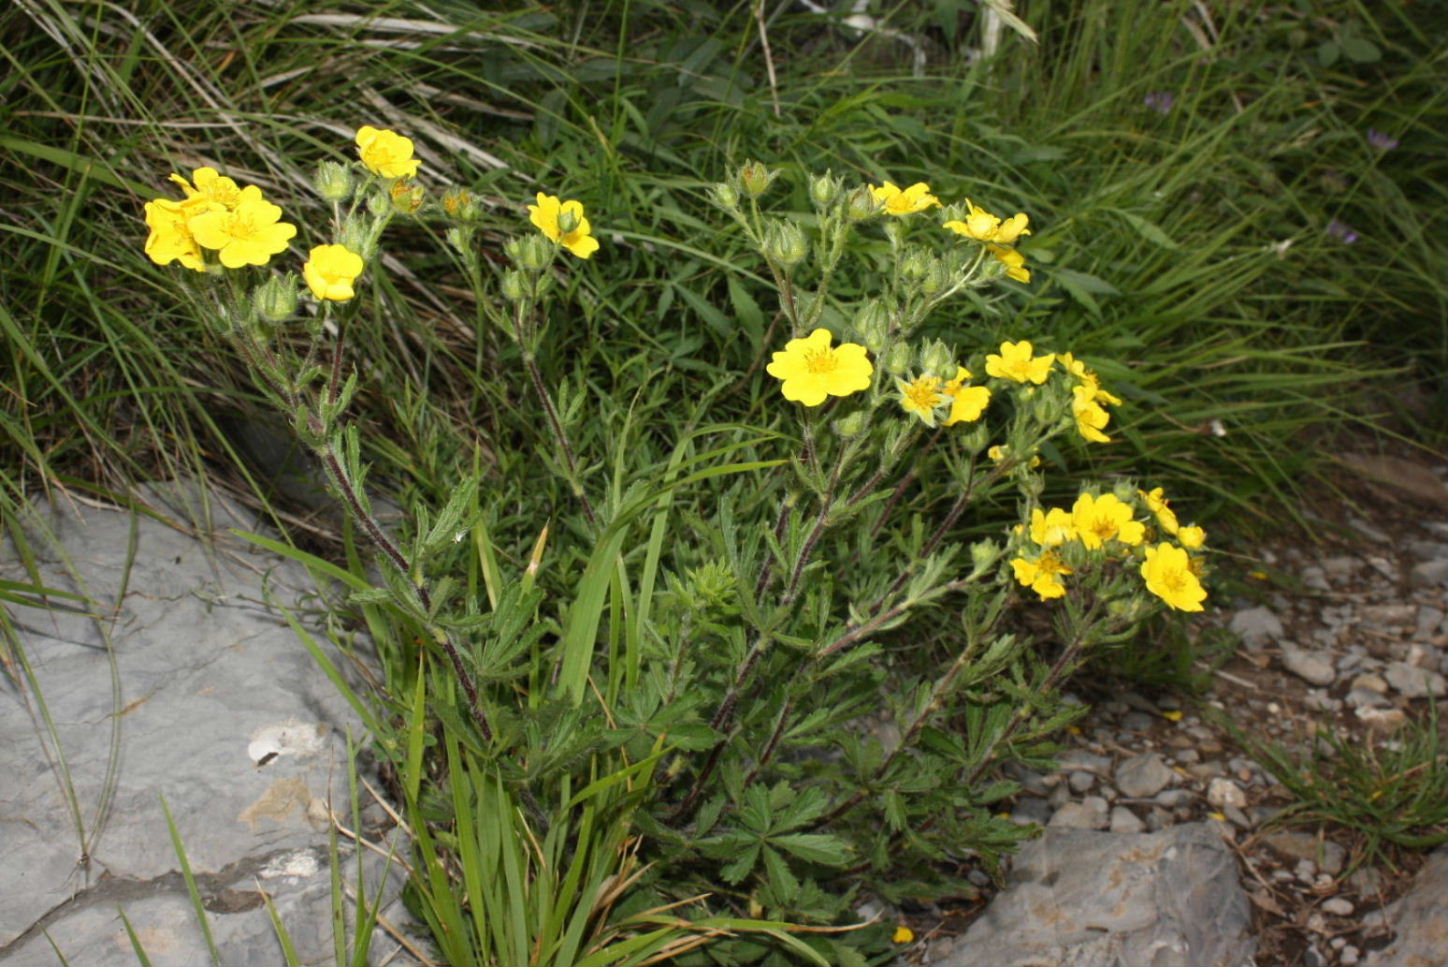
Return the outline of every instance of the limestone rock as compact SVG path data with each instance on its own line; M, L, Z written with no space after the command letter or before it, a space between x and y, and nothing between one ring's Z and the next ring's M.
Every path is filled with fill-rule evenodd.
M1395 931L1395 938L1388 947L1368 954L1363 963L1372 967L1441 967L1448 964L1448 893L1443 888L1448 879L1448 847L1439 846L1418 873L1409 892L1380 911L1369 914L1364 921L1370 923L1385 923Z
M234 540L214 546L149 517L111 509L37 511L57 542L50 547L32 525L42 583L84 594L95 603L87 610L14 609L21 647L34 674L20 689L0 678L0 774L9 777L0 789L0 964L57 964L44 927L70 963L137 963L116 910L125 909L156 963L207 962L160 804L164 796L203 891L225 963L281 963L283 958L256 883L273 896L305 962L327 957L330 947L329 799L346 814L346 735L366 746L362 723L271 602L294 608L315 586L301 566ZM0 578L29 581L9 544L0 547ZM215 524L256 529L249 516L228 515L217 502ZM317 628L312 631L344 669L356 655L338 655ZM310 856L268 878L268 864ZM400 885L395 865L383 903L397 896ZM69 799L72 789L84 831L78 835ZM379 935L376 954L387 957L395 947ZM370 866L369 890L382 883L380 867ZM198 500L182 488L168 492L178 500ZM53 732L39 711L43 697Z
M1235 855L1207 824L1193 823L1150 834L1125 835L1079 830L1049 829L1016 857L1005 889L963 936L950 939L931 952L933 967L975 967L979 965L1028 964L1043 967L1110 964L1179 965L1250 963L1256 948L1250 936L1250 904L1238 881Z

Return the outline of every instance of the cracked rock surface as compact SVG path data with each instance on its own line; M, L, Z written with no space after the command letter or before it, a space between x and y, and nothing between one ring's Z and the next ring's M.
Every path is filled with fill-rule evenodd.
M38 573L29 575L14 544L0 545L0 578L74 591L89 600L66 611L10 607L24 662L0 681L0 927L0 964L60 964L55 947L70 964L135 964L138 960L118 910L124 911L153 964L195 964L211 959L184 884L161 802L168 806L198 886L224 964L272 964L284 961L262 894L271 898L305 963L332 958L330 808L347 815L347 733L362 741L362 724L273 603L302 614L313 582L302 567L220 534L211 544L151 518L121 510L37 503L35 513L56 538L54 546L28 526ZM405 920L395 902L403 877L380 856L368 851L362 865L369 898L385 881L382 916ZM356 884L358 858L352 841L340 839L344 881ZM256 528L249 516L214 506L216 527ZM182 488L152 488L151 500L195 501L198 495ZM397 946L379 930L373 949L378 960Z

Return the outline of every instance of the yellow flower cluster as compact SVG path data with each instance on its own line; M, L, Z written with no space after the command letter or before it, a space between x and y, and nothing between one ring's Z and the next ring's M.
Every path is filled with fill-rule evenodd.
M942 425L949 426L964 422L974 422L982 416L991 398L991 391L983 386L967 385L973 374L964 366L957 366L955 375L949 380L926 374L909 381L897 378L896 383L902 408L920 419L928 426L935 427L938 410L948 404L949 408Z
M197 168L189 181L176 173L169 177L185 194L183 201L159 197L145 204L145 219L149 230L144 252L160 266L179 261L183 267L199 271L207 270L206 252L215 251L218 264L227 269L267 265L273 256L287 249L298 228L282 220L282 209L264 198L258 186L241 186L212 167ZM421 163L413 157L414 142L392 131L363 126L356 134L359 161L370 173L392 181L388 192L398 210L414 211L421 205L421 190L402 181L415 175ZM312 247L302 275L316 299L342 301L355 297L353 284L366 266L362 256L339 244ZM348 192L347 175L341 165L333 165L342 180L341 196Z
M1021 236L1030 234L1028 216L1022 212L1002 220L966 198L965 203L965 218L945 221L942 227L986 246L987 251L1004 266L1007 277L1023 283L1030 282L1031 275L1025 264L1025 257L1014 247ZM868 185L869 192L884 214L898 217L918 213L941 205L940 199L932 193L927 183L917 182L904 189L887 180L880 186Z
M257 186L240 187L231 179L220 175L213 167L196 168L190 181L174 173L170 179L180 186L186 197L181 201L160 197L145 204L145 220L150 231L145 244L145 253L160 266L177 260L186 268L204 272L206 266L204 250L216 251L221 266L234 269L247 265L265 265L272 256L286 249L297 228L281 220L282 209L266 200Z
M1063 596L1067 589L1061 578L1076 572L1065 560L1083 561L1087 552L1097 552L1112 557L1133 554L1138 547L1142 549L1140 572L1147 589L1175 610L1202 611L1206 593L1199 579L1199 567L1185 548L1166 541L1147 544L1147 525L1135 519L1136 508L1112 493L1098 495L1082 493L1068 512L1065 508L1033 509L1027 536L1032 547L1010 562L1017 581L1046 600ZM1150 492L1137 492L1162 529L1182 540L1184 528L1168 529L1166 522L1170 513L1160 487ZM1192 528L1189 547L1200 548L1206 535L1198 528Z

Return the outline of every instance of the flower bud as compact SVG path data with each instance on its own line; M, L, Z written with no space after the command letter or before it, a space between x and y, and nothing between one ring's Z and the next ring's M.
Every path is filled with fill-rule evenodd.
M259 317L267 322L275 324L285 322L295 314L298 299L297 290L294 278L289 274L283 277L272 275L254 289L252 294L253 304Z
M391 194L385 187L381 187L367 197L367 208L370 214L377 217L384 217L392 212L392 201Z
M809 193L812 201L817 209L823 210L829 207L839 195L842 189L842 182L827 172L825 175L812 176L809 183Z
M580 225L579 212L570 207L561 208L557 217L558 230L563 235L568 235L574 232Z
M941 340L932 340L921 353L921 367L927 373L948 380L955 376L957 365L952 351Z
M1138 499L1138 489L1131 482L1123 480L1119 480L1113 485L1112 492L1120 501L1129 505L1133 505Z
M902 376L911 369L914 352L908 344L898 341L895 345L891 346L886 356L884 366L887 372L895 376Z
M534 234L511 239L504 245L504 252L518 267L526 271L539 271L547 265L553 256L553 245L545 236Z
M890 314L884 303L877 299L866 303L859 309L854 320L854 329L868 350L877 354L883 350L888 340L890 327Z
M904 254L900 266L901 277L911 281L917 281L923 278L928 270L928 259L922 252L913 248Z
M982 540L970 545L970 552L972 563L972 570L970 576L974 578L985 574L1001 556L1002 548L996 545L994 541L988 540Z
M719 183L708 189L708 197L711 202L726 211L735 211L738 206L739 197L738 192L734 186L728 183Z
M369 233L367 227L359 218L349 217L343 223L337 239L337 243L358 254L366 261L370 261L376 254L376 245L369 241Z
M867 186L862 185L852 190L846 198L846 209L847 217L852 221L861 221L873 217L881 211L883 203L875 198Z
M334 202L343 202L351 196L354 186L352 174L348 166L332 161L325 161L320 164L314 176L313 186L323 199Z
M927 270L921 282L921 292L926 295L933 295L943 289L949 281L950 273L943 261L938 258L931 258L928 263Z
M517 301L522 299L526 296L528 288L524 273L516 269L509 269L504 272L501 282L501 291L504 297L512 301Z
M444 238L448 245L464 255L470 254L472 231L453 226L448 228L445 232Z
M771 224L766 230L762 246L763 254L767 259L787 267L795 265L803 259L808 251L808 243L798 225L790 221L778 221Z
M987 427L981 423L978 423L967 432L960 436L961 443L971 455L975 455L985 448L989 441L989 433Z
M834 422L833 426L836 433L843 439L851 439L859 435L865 427L865 414L861 411L857 410Z
M763 194L770 186L774 179L778 176L779 172L770 170L760 162L750 160L739 169L738 178L743 190L752 197L757 197Z

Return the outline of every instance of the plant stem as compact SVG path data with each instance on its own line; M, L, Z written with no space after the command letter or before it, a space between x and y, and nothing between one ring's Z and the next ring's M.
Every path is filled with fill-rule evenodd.
M598 527L597 517L579 481L574 455L559 415L543 380L534 355L531 349L524 348L523 358L537 394L543 406L556 441L563 455L567 468L569 484L575 496L579 501L586 518L593 527Z

